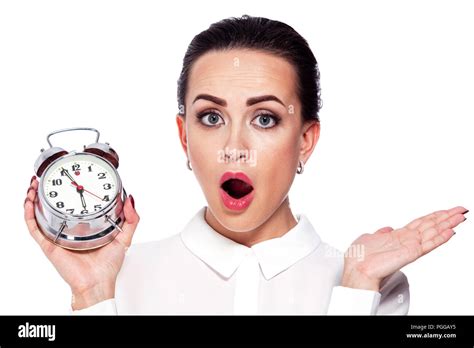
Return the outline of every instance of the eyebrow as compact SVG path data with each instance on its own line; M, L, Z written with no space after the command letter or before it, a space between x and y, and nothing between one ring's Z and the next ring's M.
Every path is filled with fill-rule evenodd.
M223 99L212 95L206 94L198 94L193 101L194 104L197 100L202 99L210 101L221 106L227 106L227 102Z
M279 103L284 106L286 105L280 100L280 99L273 95L265 95L261 96L253 97L247 99L246 104L247 106L251 106L255 104L267 101L274 101ZM227 106L227 102L223 99L212 95L206 94L198 94L193 101L193 103L200 99L207 100L224 107Z
M280 100L280 99L273 95L264 95L262 96L253 97L248 99L247 100L246 105L249 106L262 102L269 101L274 101L279 103L284 106L286 105Z

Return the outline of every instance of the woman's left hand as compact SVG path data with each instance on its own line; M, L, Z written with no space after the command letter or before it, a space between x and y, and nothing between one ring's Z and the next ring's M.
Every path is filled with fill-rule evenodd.
M372 234L365 234L356 239L345 254L344 270L341 285L347 287L379 291L381 282L383 278L392 274L401 268L433 250L448 241L454 234L453 228L466 220L464 214L469 211L461 206L447 210L441 210L414 220L404 227L395 230L390 227L384 227ZM356 250L362 255L354 255Z

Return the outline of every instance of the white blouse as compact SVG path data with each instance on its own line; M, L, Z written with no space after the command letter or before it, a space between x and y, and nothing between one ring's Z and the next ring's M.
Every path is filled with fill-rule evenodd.
M305 215L296 215L298 224L281 237L260 242L250 247L235 242L223 236L209 226L204 218L206 207L202 207L180 233L159 241L135 244L128 249L123 265L117 277L115 298L106 300L84 309L69 312L73 314L232 314L246 315L263 314L407 314L409 306L409 287L405 275L399 271L384 279L379 292L341 287L340 283L344 264L344 254L323 242Z

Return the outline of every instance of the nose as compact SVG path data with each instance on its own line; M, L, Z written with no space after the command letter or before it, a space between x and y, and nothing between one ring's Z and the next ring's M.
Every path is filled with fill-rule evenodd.
M233 122L228 126L228 130L222 151L226 163L233 162L243 162L247 157L249 149L249 136L248 131L244 123Z

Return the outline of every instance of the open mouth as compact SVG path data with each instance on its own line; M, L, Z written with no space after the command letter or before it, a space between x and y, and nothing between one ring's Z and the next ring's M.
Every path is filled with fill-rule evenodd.
M220 194L223 204L229 209L236 211L242 211L250 205L254 197L254 188L251 180L244 172L225 172L222 176L220 182Z
M253 187L249 184L242 180L233 178L235 179L230 179L224 182L221 186L222 189L229 194L232 198L239 199L247 195L251 192L253 191Z

